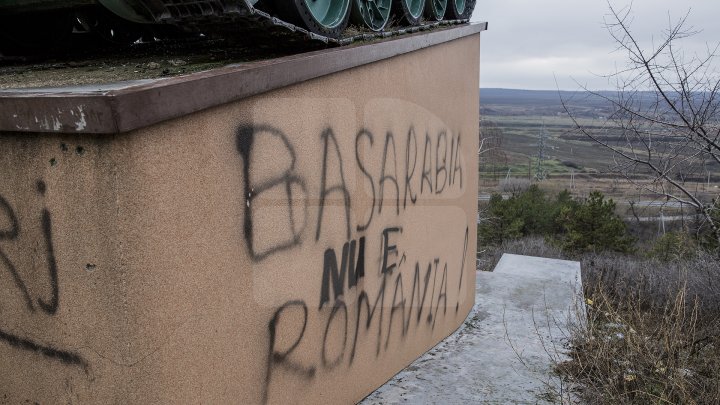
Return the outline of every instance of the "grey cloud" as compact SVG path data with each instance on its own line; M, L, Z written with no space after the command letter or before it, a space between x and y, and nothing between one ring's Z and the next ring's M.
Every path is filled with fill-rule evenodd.
M594 74L607 74L624 64L624 54L616 52L612 40L604 27L603 18L609 13L605 0L478 0L472 21L489 21L489 31L482 33L481 50L481 87L502 87L536 89L556 89L555 75L562 89L577 89L572 78L593 88L600 89L611 88L606 79ZM633 7L633 31L643 44L649 46L668 25L668 18L675 20L691 10L688 22L690 26L702 30L699 34L683 42L684 50L701 53L707 45L720 42L720 26L714 21L720 13L720 2L713 0L635 0ZM624 7L629 1L611 1L616 7Z

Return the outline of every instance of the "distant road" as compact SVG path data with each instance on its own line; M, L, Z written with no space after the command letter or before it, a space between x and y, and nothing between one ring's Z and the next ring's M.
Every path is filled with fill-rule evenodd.
M478 201L489 201L491 197L491 194L478 194ZM510 197L510 194L502 194L503 199L506 199Z
M658 207L681 208L684 206L688 206L688 204L684 204L680 202L671 200L672 201L654 200L645 200L641 201L638 201L634 203L637 207ZM478 195L478 201L489 201L492 194L480 193ZM629 201L625 200L616 200L617 204L630 205ZM509 198L511 194L502 194L503 199Z
M676 201L662 201L654 200L652 201L641 201L635 202L635 205L642 207L662 207L681 208L686 205L689 205ZM625 201L620 202L629 205L629 202Z
M660 216L645 217L641 217L637 218L630 216L623 217L626 222L633 222L638 220L638 218L640 222L657 222L662 219L667 222L680 221L684 219L689 221L693 218L689 215L684 217L680 216L665 216L661 218Z

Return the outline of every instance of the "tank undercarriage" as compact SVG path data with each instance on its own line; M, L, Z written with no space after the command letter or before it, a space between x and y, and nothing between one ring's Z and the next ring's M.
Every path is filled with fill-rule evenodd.
M87 34L104 43L126 45L141 41L154 41L185 35L219 35L249 38L281 30L287 35L341 45L348 44L360 39L369 39L412 32L444 24L458 24L468 22L477 0L73 0L64 2L49 0L14 0L0 3L0 54L20 54L37 49L60 48L72 35Z

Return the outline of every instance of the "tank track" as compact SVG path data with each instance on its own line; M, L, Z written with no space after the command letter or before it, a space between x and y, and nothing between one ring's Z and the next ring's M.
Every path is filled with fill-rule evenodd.
M163 0L166 10L156 17L158 22L182 26L191 26L199 29L211 27L224 27L233 26L232 31L256 35L264 30L278 28L304 38L341 46L347 45L357 41L384 38L431 29L439 26L463 24L470 21L466 19L460 20L423 21L420 25L404 27L378 32L367 32L344 36L340 38L332 38L318 34L274 16L250 4L248 0L241 0L235 5L231 7L225 6L219 1L207 0L203 1L189 0Z

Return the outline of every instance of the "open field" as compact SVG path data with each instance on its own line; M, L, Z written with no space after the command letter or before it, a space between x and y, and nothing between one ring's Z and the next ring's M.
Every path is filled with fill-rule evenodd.
M719 403L720 327L718 312L718 250L706 221L692 207L652 194L612 171L614 157L612 153L577 131L571 118L565 114L557 92L483 90L481 94L481 124L479 226L478 269L491 269L502 254L509 253L581 261L585 304L581 307L588 320L571 331L568 347L571 361L559 361L555 370L568 382L569 391L557 390L558 402L611 403ZM614 213L622 218L625 227L608 227L601 233L593 233L608 223L619 222L600 215L601 210L586 211L582 221L572 221L572 215L561 215L521 197L518 204L488 204L490 193L499 192L505 197L521 192L532 184L538 184L547 197L527 194L552 206L554 196L565 188L579 198L597 190L616 201ZM720 196L720 166L687 159L695 164L673 172L673 178L706 204ZM601 106L591 103L579 107L581 124L596 128L605 143L623 145L624 140L619 132L599 127L606 113ZM629 235L632 241L630 250L599 248L605 237L624 238ZM654 154L665 145L676 142L666 134L649 131L653 144L649 149ZM585 251L568 249L566 242L587 233ZM634 182L649 186L651 177L637 170L632 174ZM539 225L547 214L556 215L544 231ZM681 148L674 163L692 155ZM654 183L655 187L672 188L668 183Z
M572 119L567 115L560 101L561 96L570 104L572 111L579 113L578 122L585 127L600 128L609 111L598 98L591 98L580 93L544 91L481 89L481 136L484 140L480 161L481 192L505 191L509 184L534 181L539 171L544 175L543 188L554 190L568 189L575 194L583 196L597 190L620 201L655 201L657 196L639 189L611 171L614 159L612 152L586 137L576 129ZM720 177L720 165L708 164L706 173L685 179L685 186L696 191L708 200L718 196ZM609 128L602 137L611 142L620 136ZM647 173L637 172L636 180L650 179ZM538 156L542 148L544 159L538 164Z

